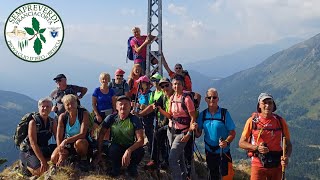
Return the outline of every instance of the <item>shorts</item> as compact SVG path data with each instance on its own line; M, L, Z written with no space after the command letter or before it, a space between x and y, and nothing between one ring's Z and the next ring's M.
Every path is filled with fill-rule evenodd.
M23 165L31 168L35 170L41 167L41 165L40 161L37 157L33 151L34 150L29 150L27 151L21 151L20 154L20 158ZM50 158L54 150L55 149L49 146L47 147L40 147L40 150L45 158L48 159Z

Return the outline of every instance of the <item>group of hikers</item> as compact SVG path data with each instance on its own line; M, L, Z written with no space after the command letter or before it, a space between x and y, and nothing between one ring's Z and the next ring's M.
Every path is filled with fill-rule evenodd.
M81 104L81 99L87 92L88 88L67 84L67 77L63 74L59 74L53 79L56 83L57 87L48 98L43 98L38 101L38 112L33 114L28 122L26 138L19 144L21 164L25 172L38 176L48 170L49 166L47 162L51 160L55 166L63 166L69 163L75 163L82 171L88 171L87 167L96 167L106 156L112 168L107 173L111 176L116 177L120 175L122 167L126 167L129 176L138 177L137 167L147 152L150 156L150 161L143 166L149 170L169 169L173 179L191 179L195 139L200 137L204 133L205 152L208 174L208 179L232 179L234 175L230 146L236 135L234 122L228 110L219 106L219 95L217 89L209 88L204 97L208 107L199 114L199 107L201 100L201 95L192 91L192 83L190 77L180 64L176 64L172 72L163 56L163 64L169 75L170 79L155 73L149 77L145 75L145 47L155 37L151 36L140 36L140 28L136 27L131 30L134 35L130 42L136 58L132 69L126 82L124 78L125 71L121 69L116 69L113 80L108 73L100 73L99 80L101 85L93 90L92 96L93 124L91 128L90 114ZM247 150L252 160L251 179L281 179L282 173L282 167L287 165L292 149L288 127L285 120L274 113L276 106L273 96L264 92L258 96L257 111L250 116L245 125L239 143L240 148ZM283 150L282 137L286 137L285 154ZM48 144L51 137L55 138L57 144ZM49 116L51 110L56 114L56 119ZM158 63L153 58L152 63Z

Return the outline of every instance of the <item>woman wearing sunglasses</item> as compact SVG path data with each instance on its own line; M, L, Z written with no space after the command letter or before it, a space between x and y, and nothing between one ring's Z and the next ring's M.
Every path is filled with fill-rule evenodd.
M205 100L208 106L208 108L201 112L197 119L197 123L193 123L190 129L194 130L196 137L200 137L203 129L204 133L204 137L206 157L207 165L210 172L208 173L211 179L223 179L232 179L234 174L232 167L232 158L230 152L230 144L235 137L236 134L235 129L235 125L227 109L219 107L218 104L219 99L218 92L215 88L209 88L206 94Z

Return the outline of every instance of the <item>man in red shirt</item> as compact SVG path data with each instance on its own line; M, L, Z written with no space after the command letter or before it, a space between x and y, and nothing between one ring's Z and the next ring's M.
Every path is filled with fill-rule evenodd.
M292 145L290 139L289 129L285 120L276 114L272 113L276 110L276 105L272 96L272 95L265 93L261 93L258 99L257 109L258 113L253 113L251 117L247 121L243 130L242 135L239 141L239 147L252 152L253 156L251 157L252 161L251 168L251 180L263 179L267 179L280 180L282 176L281 170L282 172L281 166L286 166L288 163L288 157L290 157L292 150ZM286 137L286 155L282 157L282 137Z

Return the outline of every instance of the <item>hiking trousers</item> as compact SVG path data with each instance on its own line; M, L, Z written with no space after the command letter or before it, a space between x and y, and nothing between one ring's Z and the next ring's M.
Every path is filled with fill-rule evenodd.
M172 178L175 180L179 180L186 179L186 174L187 176L186 170L184 152L184 147L186 146L186 142L181 142L181 140L184 135L184 133L178 134L172 134L168 127L167 133L168 139L171 146L170 152L169 155L169 165L171 172Z
M129 147L126 147L113 143L112 142L109 148L109 156L112 162L112 174L115 175L119 175L120 173L120 169L122 165L122 157L127 149ZM132 152L131 154L131 158L129 166L127 168L129 174L137 174L137 167L144 155L144 151L143 147L139 147L139 148Z
M143 125L145 133L145 134L147 137L149 143L148 144L148 151L151 156L151 152L153 140L154 125L153 127L154 116L148 115L150 116L145 116L141 118L142 120Z
M268 168L252 166L251 169L251 180L281 180L282 176L282 171L281 166L276 168Z
M154 144L152 158L156 163L160 163L160 155L161 153L162 161L167 162L168 162L168 146L167 129L166 127L162 127L157 130L156 136L154 140Z

